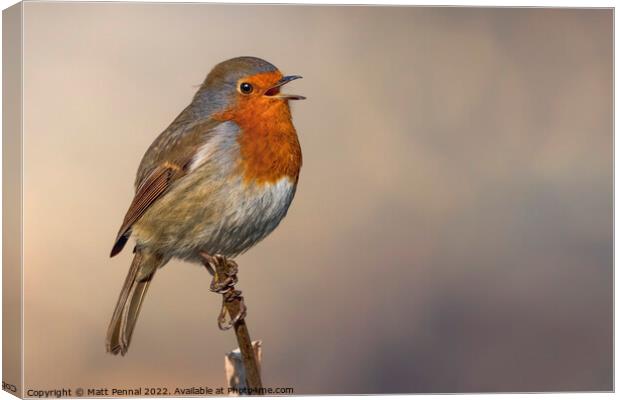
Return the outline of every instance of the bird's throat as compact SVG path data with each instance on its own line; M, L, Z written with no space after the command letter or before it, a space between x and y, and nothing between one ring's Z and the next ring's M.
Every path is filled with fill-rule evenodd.
M218 119L234 121L239 127L241 132L238 138L241 154L240 167L246 183L275 183L283 177L289 177L293 182L297 181L302 161L301 149L295 129L292 123L289 105L283 100L267 99L262 102L249 102L245 104L239 104L234 111L230 110L219 115Z

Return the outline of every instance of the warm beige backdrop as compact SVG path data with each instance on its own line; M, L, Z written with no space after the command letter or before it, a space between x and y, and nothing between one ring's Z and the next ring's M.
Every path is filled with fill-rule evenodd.
M26 388L224 385L223 354L235 346L232 333L217 331L215 320L221 298L208 292L209 274L199 267L173 261L156 276L142 313L129 354L124 359L105 354L103 336L130 261L130 250L111 260L107 255L131 196L135 170L146 148L185 105L210 68L219 61L242 54L264 57L286 72L305 76L289 88L309 98L292 106L304 153L300 186L288 217L272 236L240 258L240 284L249 305L249 323L254 337L264 341L264 382L269 386L293 386L298 393L359 393L484 391L611 390L612 378L612 10L269 6L177 4L25 4L25 354Z

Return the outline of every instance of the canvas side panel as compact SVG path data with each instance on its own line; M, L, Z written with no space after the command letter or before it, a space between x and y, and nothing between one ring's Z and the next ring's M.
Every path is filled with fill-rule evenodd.
M22 288L22 117L22 4L19 3L3 11L3 72L2 76L3 88L3 136L2 140L3 150L3 183L2 270L3 292L2 316L3 350L2 355L3 377L3 389L17 396L22 397Z

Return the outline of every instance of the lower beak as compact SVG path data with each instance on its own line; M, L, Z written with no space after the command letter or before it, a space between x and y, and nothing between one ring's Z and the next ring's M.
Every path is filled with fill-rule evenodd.
M301 100L306 99L306 97L299 95L290 94L286 94L280 93L280 88L286 84L294 80L300 79L303 77L296 75L291 75L289 76L285 76L278 81L278 83L266 91L264 95L272 97L289 100Z

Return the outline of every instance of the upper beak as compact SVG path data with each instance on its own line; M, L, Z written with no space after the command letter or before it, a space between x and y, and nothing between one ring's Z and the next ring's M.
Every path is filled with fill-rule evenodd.
M285 76L280 79L277 84L273 86L265 92L265 95L277 98L285 99L290 100L302 100L307 98L300 95L289 94L285 94L281 93L280 92L279 88L290 82L297 79L301 79L303 77L296 75L291 75L289 76Z

